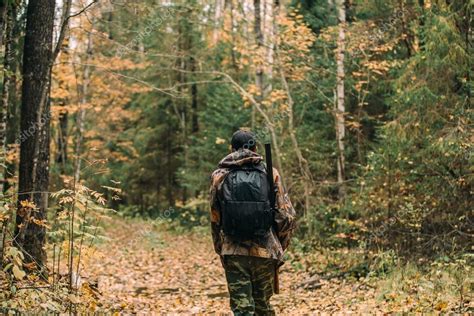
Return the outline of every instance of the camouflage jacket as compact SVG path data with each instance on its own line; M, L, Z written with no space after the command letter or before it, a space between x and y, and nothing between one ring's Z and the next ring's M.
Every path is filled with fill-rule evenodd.
M211 224L214 247L216 253L222 256L227 255L241 255L275 259L281 262L285 250L288 246L293 231L296 225L295 217L296 213L282 185L278 171L274 167L273 171L275 184L277 188L275 222L276 229L269 231L267 235L256 240L252 240L241 242L237 242L231 239L222 232L220 223L221 217L221 212L217 198L217 193L230 168L250 163L258 164L262 162L263 158L256 153L246 149L233 152L220 161L218 168L211 175L210 201L211 207Z

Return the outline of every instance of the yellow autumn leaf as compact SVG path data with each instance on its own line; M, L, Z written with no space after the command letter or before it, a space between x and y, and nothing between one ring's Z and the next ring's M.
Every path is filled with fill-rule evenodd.
M222 138L218 137L216 137L215 143L218 144L225 144L226 142L226 140Z
M444 301L442 301L438 302L435 306L435 310L441 311L446 309L448 307L448 303Z
M14 265L12 270L14 277L18 280L22 280L26 275L27 274L16 265Z

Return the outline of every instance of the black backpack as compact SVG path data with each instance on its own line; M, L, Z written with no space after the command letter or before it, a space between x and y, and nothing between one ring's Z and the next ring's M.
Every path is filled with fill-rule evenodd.
M261 163L256 165L250 164L232 168L226 176L218 193L218 200L221 207L221 223L223 231L225 235L237 240L251 240L265 235L271 229L274 219L274 215L269 198L270 188L264 166Z

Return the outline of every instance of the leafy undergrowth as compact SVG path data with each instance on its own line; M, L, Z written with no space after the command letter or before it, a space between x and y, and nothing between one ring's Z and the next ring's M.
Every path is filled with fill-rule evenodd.
M462 313L468 313L472 314L474 311L474 302L473 298L474 288L474 279L472 275L473 255L464 255L463 257L453 260L446 257L442 258L431 264L429 269L421 269L413 264L409 263L395 269L386 278L379 282L378 298L389 303L388 306L393 310L405 311L428 312L434 311Z
M107 234L110 239L101 244L98 248L83 258L81 276L78 280L78 290L69 294L64 270L60 273L64 276L56 284L55 288L30 288L27 284L40 286L40 281L24 279L23 284L15 283L13 290L7 281L2 283L8 288L1 293L3 311L54 312L58 313L75 312L79 313L94 312L133 314L145 314L198 315L207 314L230 315L225 279L218 257L213 253L211 241L207 234L197 233L178 234L142 221L126 221L114 219L107 224ZM432 266L435 272L423 274L413 266L400 267L385 275L370 273L374 266L362 267L357 262L363 262L362 254L355 251L327 251L304 254L295 247L281 271L280 283L281 294L275 295L272 301L278 313L284 315L304 315L320 313L354 313L358 314L400 312L467 312L472 304L468 294L472 292L472 284L463 272L457 283L447 268L447 262ZM458 289L448 284L458 284Z

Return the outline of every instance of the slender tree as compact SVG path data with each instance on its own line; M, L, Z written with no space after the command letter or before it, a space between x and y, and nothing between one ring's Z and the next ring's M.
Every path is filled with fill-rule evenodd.
M26 14L25 10L22 9L27 7L23 1L17 1L14 8L10 8L15 10L11 34L11 49L9 55L9 63L8 67L10 70L8 73L9 77L8 104L5 108L7 110L6 117L6 135L5 146L6 150L14 150L18 144L19 134L18 136L20 121L20 99L21 95L20 91L21 87L19 83L20 82L21 66L21 61L23 57L22 44L22 35L24 33ZM3 183L3 190L6 191L11 187L16 187L16 183L13 181L9 182L8 178L12 177L18 170L18 160L13 160L9 161L6 161L5 175L5 180ZM18 12L22 12L24 13L18 16Z
M345 187L344 183L345 177L345 157L344 153L345 121L344 113L345 115L345 70L344 66L345 54L345 39L346 17L346 8L344 0L337 0L337 7L339 27L339 33L337 43L337 54L336 58L337 66L337 77L335 113L337 149L337 181L339 185L339 198L342 199L345 197Z
M264 37L262 29L261 0L254 0L254 34L256 42L257 49L257 53L260 53L261 48L264 44ZM255 77L255 83L257 87L258 95L257 100L260 104L263 98L264 84L264 73L262 65L257 65ZM255 105L252 109L251 125L253 129L255 126Z
M9 6L6 21L5 51L4 58L3 83L2 94L0 101L0 195L3 195L6 175L5 173L6 155L7 147L6 149L7 135L7 122L10 90L11 86L12 70L12 64L14 55L13 50L13 29L17 11L14 3Z
M79 102L80 108L77 114L76 120L76 124L77 132L75 153L76 157L75 167L74 174L74 179L75 183L78 183L80 179L80 174L82 162L81 157L84 135L85 128L86 110L86 106L88 101L89 95L89 89L91 74L91 69L90 62L92 57L93 51L93 46L92 29L88 34L87 41L87 45L85 55L85 64L82 77L82 84L80 88L81 97ZM94 24L92 23L91 30Z
M214 22L213 39L213 43L216 44L218 40L220 32L220 30L222 22L222 17L224 12L225 6L225 0L215 0L214 13Z
M61 106L61 110L59 114L58 125L57 145L58 147L56 158L56 162L60 165L61 172L64 173L66 172L66 165L68 158L67 144L68 140L68 129L69 115L68 111L66 107L67 100L63 100L58 104ZM53 61L58 57L60 53L66 56L66 59L72 57L68 56L69 52L72 48L72 42L74 41L69 40L66 45L62 45L66 31L69 29L69 18L72 4L72 0L69 0L63 3L62 24L59 41L53 53Z
M0 48L3 44L3 41L7 27L6 26L8 18L8 14L9 0L0 0Z

